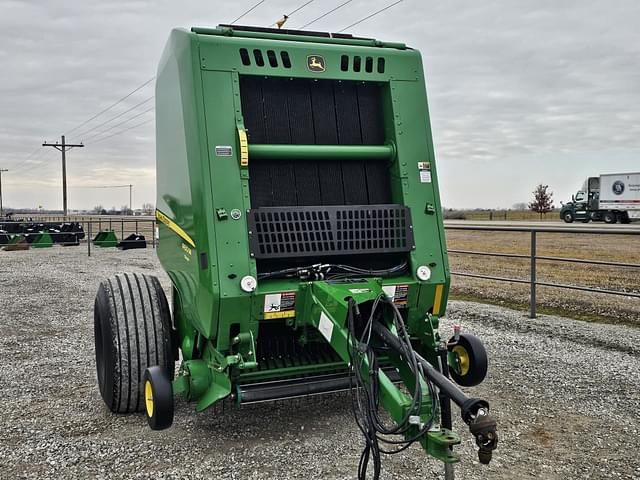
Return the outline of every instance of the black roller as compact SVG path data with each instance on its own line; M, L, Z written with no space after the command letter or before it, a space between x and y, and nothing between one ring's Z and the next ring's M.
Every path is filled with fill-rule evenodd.
M236 395L236 401L240 404L245 404L279 400L305 396L330 393L348 390L350 387L350 379L348 375L343 373L292 379L285 380L238 385ZM392 368L384 368L384 373L394 382L400 381L400 375Z

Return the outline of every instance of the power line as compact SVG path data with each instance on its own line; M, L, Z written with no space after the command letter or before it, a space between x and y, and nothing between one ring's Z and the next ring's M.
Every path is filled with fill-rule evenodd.
M98 185L80 186L75 186L69 188L100 188L98 189L105 188L128 188L133 185L127 184L125 185L104 185L96 186Z
M104 130L93 135L86 139L87 142L91 141L97 137L99 137L104 134L117 127L129 122L130 121L141 116L146 113L154 110L155 106L149 108L114 125L105 130Z
M92 144L94 145L97 143L107 139L121 134L153 121L156 118L152 118L145 121L129 127L115 133L99 139L93 142Z
M126 110L103 122L75 136L78 137L82 136L95 130L100 127L105 125L133 110L148 102L154 98L153 94L152 96L140 102Z
M41 168L45 168L52 165L49 161L43 167L42 165L45 160L48 153L54 154L54 151L44 150L39 150L42 152L38 155L28 164L26 159L20 166L13 170L13 174L19 173L23 174L32 170L39 167Z
M35 156L36 159L41 156L43 152L40 146L39 145L36 149L29 154L17 160L17 162L12 170L14 172L22 168L26 163L28 161L33 157Z
M248 14L256 8L261 4L265 2L267 0L261 0L246 11L237 18L231 22L230 21L230 25L232 25L239 20Z
M156 77L154 76L139 86L117 101L88 119L86 120L69 131L68 131L67 135L72 132L85 125L96 118L105 113L144 87L154 80Z
M311 3L313 3L314 0L309 0L311 1L308 1L299 7L295 9L290 13L289 12L288 17L292 16L293 14L297 12Z
M7 172L10 170L6 169L0 168L0 218L3 217L3 213L2 194L2 174L3 172Z
M308 1L292 11L288 14L284 15L288 18L289 18L294 14L311 3L316 0L310 0ZM270 27L277 25L275 22L271 24Z
M343 3L332 9L308 23L300 27L299 28L299 29L303 29L308 26L327 16L346 5L352 2L354 0L348 0Z
M344 32L346 30L365 21L394 6L402 2L404 0L399 0L373 13L342 29L337 32L338 33Z
M42 147L53 147L57 150L61 152L62 164L63 193L63 207L64 215L66 218L68 214L67 201L67 193L66 158L66 152L72 148L81 147L85 146L82 144L67 144L65 140L65 135L61 135L61 145L57 141L55 144L47 142L43 142Z

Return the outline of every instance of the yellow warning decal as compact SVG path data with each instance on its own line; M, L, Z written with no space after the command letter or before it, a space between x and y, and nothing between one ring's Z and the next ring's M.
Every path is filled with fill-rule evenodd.
M432 312L435 315L439 315L442 299L444 289L444 285L440 284L439 283L436 287L434 300Z
M179 236L186 242L194 248L196 247L194 242L190 236L178 225L172 220L160 211L160 210L156 210L156 219L164 224L173 231Z
M244 129L238 129L239 142L240 146L240 165L244 167L248 166L249 159L248 156L248 142L246 132Z
M288 310L290 311L270 312L265 312L264 315L264 319L273 319L290 318L295 317L295 311L293 310Z
M268 294L265 295L264 302L264 307L263 311L264 315L264 319L278 319L295 317L295 309L296 291L289 291L287 292L283 292Z

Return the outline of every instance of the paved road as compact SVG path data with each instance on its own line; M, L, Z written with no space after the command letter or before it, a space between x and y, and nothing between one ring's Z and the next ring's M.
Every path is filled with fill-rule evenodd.
M590 222L588 223L576 222L568 224L560 220L554 221L511 221L497 220L493 221L481 220L445 220L445 226L455 226L459 225L491 227L522 227L526 228L537 227L560 228L583 229L596 229L606 231L617 230L630 231L638 231L640 234L640 222L634 222L630 224L615 224L611 225L600 222Z

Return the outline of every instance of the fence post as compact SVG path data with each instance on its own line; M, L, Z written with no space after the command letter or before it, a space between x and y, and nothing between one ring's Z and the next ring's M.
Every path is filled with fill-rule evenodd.
M155 220L151 220L152 239L152 243L154 250L156 247L156 222Z
M125 236L124 235L124 220L125 219L121 218L121 233L122 237L121 237L124 241Z
M92 237L91 230L91 222L89 221L87 225L88 233L87 239L88 251L88 257L92 256L91 255L91 243Z
M536 230L531 230L530 251L531 251L530 258L530 265L531 269L530 274L530 318L536 318L536 250Z

